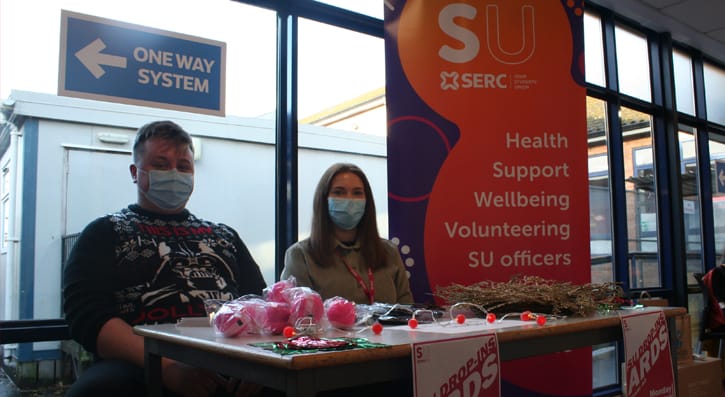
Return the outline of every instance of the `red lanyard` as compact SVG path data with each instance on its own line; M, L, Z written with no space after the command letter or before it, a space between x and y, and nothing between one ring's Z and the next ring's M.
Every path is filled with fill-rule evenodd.
M357 272L340 256L341 261L344 263L348 270L353 276L357 281L360 286L368 298L371 305L374 303L374 297L375 293L374 286L374 279L372 270L369 267L368 269L369 289L365 284L362 278L358 272Z

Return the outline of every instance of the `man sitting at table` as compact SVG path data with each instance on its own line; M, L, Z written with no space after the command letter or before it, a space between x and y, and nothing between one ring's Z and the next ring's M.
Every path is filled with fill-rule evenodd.
M204 299L230 300L245 294L261 294L265 284L259 268L235 230L228 226L200 219L185 208L194 187L194 150L191 138L185 130L169 120L147 123L138 130L133 147L133 162L130 166L131 177L137 188L137 203L93 221L82 232L70 255L64 274L64 309L72 337L98 359L72 386L67 396L144 396L145 391L143 338L133 333L132 326L140 324L176 322L179 317L205 316ZM164 358L162 362L163 384L169 393L185 396L207 396L236 390L236 395L245 395L259 390L258 386L226 380L214 373Z

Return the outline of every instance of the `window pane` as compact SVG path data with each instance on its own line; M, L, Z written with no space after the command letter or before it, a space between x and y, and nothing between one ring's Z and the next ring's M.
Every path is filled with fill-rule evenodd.
M593 364L593 389L601 388L617 384L619 376L618 366L619 358L618 360L617 344L615 343L596 345L592 346Z
M601 21L599 17L593 14L586 12L584 16L585 60L585 73L587 82L601 86L605 86L606 84L604 69L603 41Z
M8 242L9 234L9 210L10 212L9 203L9 198L5 197L1 199L2 206L2 210L1 214L2 218L2 240L0 244L0 249L3 253L7 251ZM0 279L3 279L3 286L4 284L4 278L5 274L1 274Z
M614 281L614 275L612 257L612 222L609 175L609 165L607 139L607 122L605 102L587 96L587 124L589 148L588 171L589 175L590 217L590 242L592 266L591 271L591 283L604 283ZM617 384L618 380L618 358L615 344L594 345L592 350L593 362L593 388L599 388Z
M384 6L391 6L387 1L381 0L316 0L316 1L332 5L380 19L384 18Z
M618 78L619 78L619 88L622 93L647 101L651 101L651 94L649 64L648 48L646 37L642 35L616 25L615 32Z
M587 124L589 147L589 184L590 206L590 242L592 262L591 276L593 283L602 283L614 281L614 275L612 267L612 223L610 193L607 136L606 111L605 102L588 96L587 101Z
M299 27L299 87L298 91L299 137L299 202L298 207L299 237L303 238L309 235L313 196L316 185L325 170L334 162L349 162L359 165L370 181L378 214L378 228L383 237L388 236L387 198L386 125L384 59L384 43L383 39L300 18ZM382 7L382 2L374 2Z
M673 55L673 59L675 86L675 90L677 110L691 115L695 114L693 79L692 64L690 57L686 54L678 50L674 50Z
M226 115L231 116L273 118L276 108L276 14L269 10L224 0L214 0L225 6L217 8L213 15L203 20L216 21L212 24L219 30L219 35L227 44L226 93ZM199 30L198 36L204 34L205 27ZM204 3L203 9L207 9L209 3Z
M384 43L382 39L308 20L300 19L299 26L299 89L298 113L300 125L307 124L360 133L382 136L386 135L385 90Z
M712 121L725 125L725 70L722 69L710 64L706 63L704 65L704 77L706 100L707 118Z
M129 158L125 153L119 163L108 159L116 151L130 150L130 143L116 145L107 153L110 144L105 144L96 138L111 129L114 135L133 137L134 129L150 117L168 118L178 121L197 139L196 187L189 203L191 211L206 219L226 223L237 230L261 268L267 283L274 282L274 130L276 55L276 15L273 11L225 0L159 0L149 1L133 0L109 3L74 0L59 0L50 2L24 1L0 2L0 97L7 98L12 90L49 94L47 108L62 109L69 117L67 124L45 121L46 114L38 114L39 150L67 156L42 156L38 164L38 206L35 248L44 255L35 258L35 272L44 276L36 278L29 299L12 292L19 283L0 280L2 300L6 296L14 300L0 305L0 319L31 315L40 318L60 317L60 276L62 256L61 241L68 241L89 221L108 212L117 210L134 200L135 190L128 177ZM218 41L226 43L226 111L228 119L156 109L133 108L113 113L116 105L94 103L68 111L58 104L66 100L52 96L57 92L61 9ZM21 211L11 208L5 199L1 214L3 235L18 236L13 224L21 224ZM96 163L65 149L64 145L89 147L101 160ZM16 249L12 260L3 259L2 268L19 269L20 251ZM244 182L235 187L225 182L230 169L235 171ZM94 111L109 113L100 127L90 115ZM62 210L46 210L48 201L63 203ZM104 199L94 200L86 191L90 185ZM109 186L126 195L102 193ZM17 307L34 307L33 313L21 313ZM11 275L18 277L25 270L13 270ZM19 40L18 32L31 32ZM46 178L58 183L40 183ZM69 190L56 193L61 185ZM269 120L249 120L261 116ZM94 178L83 178L90 173Z
M623 107L620 113L624 145L624 157L627 222L629 267L631 288L648 288L661 286L661 277L658 256L658 242L656 188L652 147L651 126L651 117L647 114Z
M0 89L0 97L6 98L12 89L56 94L57 90L60 19L60 9L67 9L86 14L219 41L226 43L227 52L226 73L226 114L231 115L253 117L274 113L275 105L276 14L272 11L225 0L211 0L201 3L195 0L174 1L170 0L131 0L120 2L97 2L70 0L46 2L42 7L37 6L37 2L17 1L3 2L0 38ZM23 40L17 40L17 33L29 29L34 33L23 35Z
M725 136L713 134L710 134L709 151L711 161L711 165L713 201L713 215L715 234L716 263L722 263L725 259L723 256L725 249L725 184L721 180L721 175L719 174L718 167L722 168L725 163ZM702 272L704 268L695 270Z
M680 150L680 166L683 201L683 213L686 244L688 285L697 283L692 274L704 270L701 258L702 246L702 235L699 186L698 188L699 175L697 164L697 153L695 143L695 129L684 125L680 125L678 135ZM717 226L717 217L714 222Z

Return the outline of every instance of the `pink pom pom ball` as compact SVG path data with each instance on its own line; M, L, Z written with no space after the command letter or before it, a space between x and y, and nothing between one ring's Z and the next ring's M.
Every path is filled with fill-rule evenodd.
M213 322L216 332L225 337L233 337L238 335L245 331L249 325L249 318L240 311L235 310L230 307L223 307L214 315Z
M289 325L290 307L287 303L273 302L268 302L265 306L265 315L262 326L264 330L273 334L278 334L282 333L285 327Z
M286 292L288 289L296 287L296 281L293 279L286 280L281 280L275 283L265 291L265 297L268 302L288 302Z
M290 316L289 321L292 325L300 318L310 317L313 323L318 324L322 318L324 311L322 299L318 293L306 287L297 287L287 290L290 304Z
M355 324L356 316L355 303L344 299L333 299L327 302L326 303L326 312L327 318L331 325L338 328L350 328Z

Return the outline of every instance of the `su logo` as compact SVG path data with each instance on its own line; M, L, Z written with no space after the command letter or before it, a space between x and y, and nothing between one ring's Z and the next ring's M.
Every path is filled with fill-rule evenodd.
M488 4L485 11L486 47L490 55L497 61L503 64L517 64L524 63L533 56L536 45L534 30L534 8L528 4L521 7L521 43L519 48L512 51L503 48L502 41L502 24L500 19L499 6ZM456 20L461 18L473 22L479 10L470 4L455 3L445 6L438 15L438 24L443 33L463 44L462 48L456 48L447 44L442 45L438 53L441 58L452 63L467 63L477 57L480 49L480 43L479 38L475 31L469 29L464 25L457 25Z

